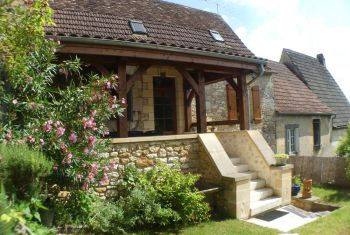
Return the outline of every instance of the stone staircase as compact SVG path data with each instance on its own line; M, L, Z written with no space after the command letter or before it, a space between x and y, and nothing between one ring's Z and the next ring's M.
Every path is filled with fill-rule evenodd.
M257 172L249 171L249 165L242 163L241 158L230 158L230 159L234 166L237 172L248 175L250 179L250 216L253 216L280 206L282 203L282 199L279 197L273 196L273 189L266 186L266 180L258 178Z

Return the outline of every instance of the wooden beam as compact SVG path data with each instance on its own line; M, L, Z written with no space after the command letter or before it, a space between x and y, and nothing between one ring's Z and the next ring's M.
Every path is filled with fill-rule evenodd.
M233 78L227 78L226 80L231 87L237 92L238 90L238 86L234 80Z
M176 52L172 52L152 49L148 49L129 47L101 45L93 44L71 43L66 43L62 42L62 46L60 47L58 52L61 53L84 54L99 55L117 56L130 58L134 58L153 59L163 61L180 62L197 64L217 66L224 67L232 69L243 69L257 71L259 70L259 65L251 63L239 61L218 58L206 56L196 55L190 53Z
M197 71L198 88L198 92L196 96L196 106L197 126L197 132L200 133L206 133L207 131L206 111L205 92L205 81L204 72L202 71Z
M118 78L119 83L118 90L118 97L120 101L123 99L127 100L127 89L126 70L126 63L119 63L118 66ZM128 128L127 109L127 104L122 104L123 109L124 107L123 116L118 116L118 128L117 126L118 133L118 137L123 138L128 137Z
M228 125L234 125L239 124L239 120L224 120L222 121L211 121L207 122L207 126L213 126ZM191 124L193 125L191 126L195 126L198 124L195 122Z
M197 95L199 94L199 90L197 82L193 79L190 73L185 70L180 68L176 68L176 69L189 84L194 91Z
M142 78L143 73L151 66L147 65L140 65L133 75L130 78L127 82L127 92L129 92L137 80L141 80Z
M108 76L110 74L107 68L103 65L99 63L91 63L91 66L98 70L101 74L101 75L106 76Z
M194 95L194 93L192 89L187 89L186 84L184 84L184 99L185 123L185 131L188 132L190 131L192 124L192 115L191 102L193 98L193 96L191 100L190 97L192 92Z
M242 73L242 74L238 76L237 80L238 82L237 86L238 86L237 94L238 102L238 107L239 117L240 129L243 130L248 130L248 119L246 102L247 96L246 98L247 89L246 78L245 74Z

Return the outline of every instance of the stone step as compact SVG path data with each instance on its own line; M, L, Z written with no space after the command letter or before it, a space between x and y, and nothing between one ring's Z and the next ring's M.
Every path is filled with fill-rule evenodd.
M258 178L258 176L257 172L256 172L247 171L240 174L247 175L250 177L250 180L253 180Z
M250 201L253 202L267 198L273 195L273 189L268 187L263 188L254 190L251 190L250 197Z
M231 162L235 165L236 165L241 163L241 159L239 158L230 158Z
M235 167L237 171L237 172L242 173L248 172L249 170L249 166L246 164L237 164L239 165L235 165Z
M253 190L257 189L264 188L266 183L264 179L254 179L250 181L250 189Z
M253 216L267 211L278 207L281 206L282 200L280 197L269 197L258 201L252 202L251 201L250 212L251 216Z

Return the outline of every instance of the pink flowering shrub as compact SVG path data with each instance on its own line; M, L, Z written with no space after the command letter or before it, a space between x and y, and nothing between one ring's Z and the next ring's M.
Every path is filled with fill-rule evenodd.
M0 141L8 144L15 143L26 143L34 149L42 150L46 155L54 160L53 175L59 179L63 178L80 187L87 188L93 184L104 184L108 182L108 174L114 167L114 163L100 158L99 153L105 146L106 142L100 139L109 134L108 129L105 124L111 118L121 114L122 110L120 103L116 97L112 95L112 91L117 89L118 78L114 75L103 77L93 74L86 77L81 74L82 67L79 58L61 62L56 60L55 53L59 43L45 38L44 26L51 24L51 11L46 0L38 0L17 7L14 15L9 14L0 26L6 29L7 33L3 35L0 44L0 65L6 73L6 78L0 80L0 106L5 107L6 112L2 113L3 123L0 127ZM61 180L54 183L61 184Z

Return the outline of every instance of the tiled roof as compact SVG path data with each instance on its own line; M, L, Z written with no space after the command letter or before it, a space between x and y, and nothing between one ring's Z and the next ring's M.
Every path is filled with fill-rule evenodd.
M289 66L306 84L319 98L323 103L327 104L327 106L331 108L336 115L333 124L334 127L344 127L348 125L350 118L350 104L346 97L330 73L325 66L320 63L316 58L297 52L288 49L284 49L282 55L281 61Z
M54 14L53 19L56 25L46 29L47 34L59 36L95 38L114 40L131 41L140 43L160 45L181 48L190 49L256 58L252 52L247 48L233 31L227 24L222 17L216 14L160 0L105 0L101 1L83 0L51 0L51 6L54 10ZM129 20L139 20L143 21L148 33L147 35L134 35L129 25ZM226 41L224 43L216 42L209 33L209 29L218 31Z
M318 99L318 98L306 85L287 68L284 64L272 61L269 61L267 66L271 68L272 75L273 81L275 105L275 110L280 113L289 113L312 114L323 114L327 113L328 114L332 112L332 110Z

